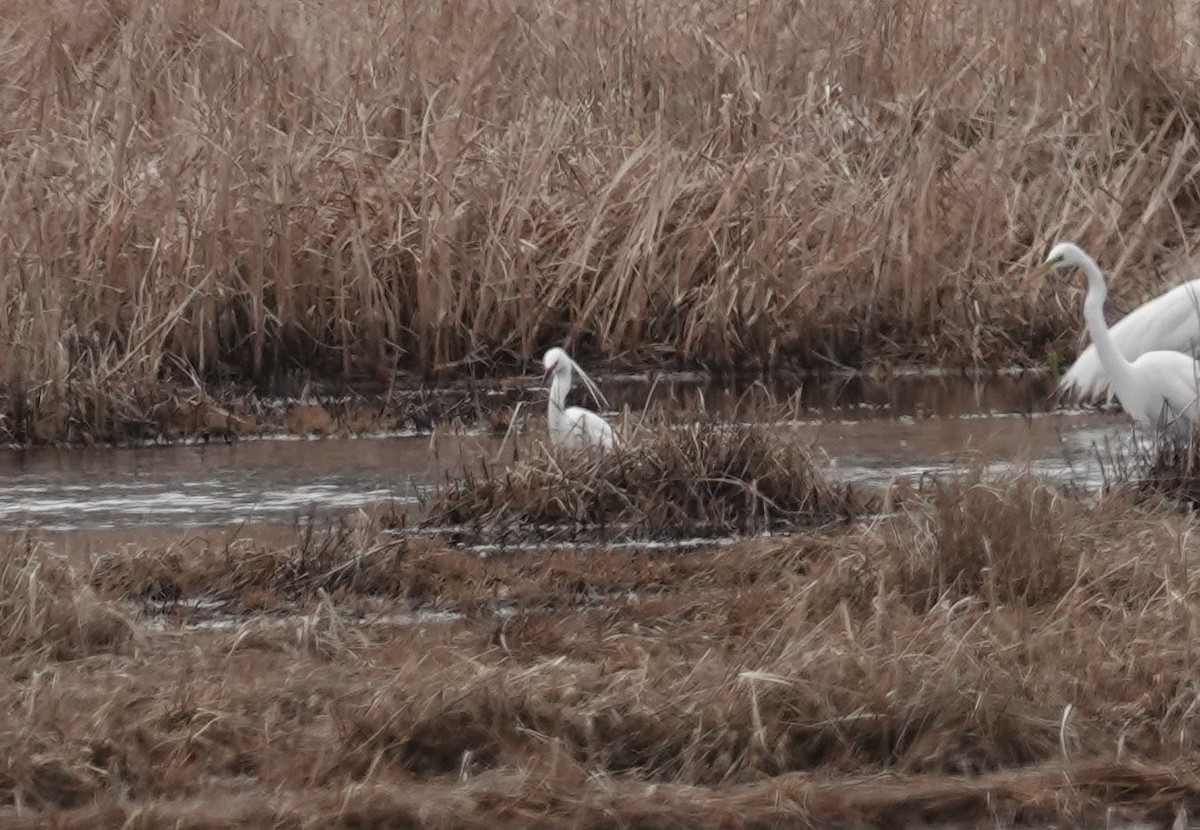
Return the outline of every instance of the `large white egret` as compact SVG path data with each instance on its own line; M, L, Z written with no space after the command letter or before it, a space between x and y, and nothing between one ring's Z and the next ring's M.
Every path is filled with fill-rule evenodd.
M1111 337L1119 352L1127 359L1133 360L1150 351L1176 351L1200 356L1200 278L1178 286L1138 307L1110 328ZM1060 380L1060 390L1079 399L1094 399L1103 396L1112 397L1112 390L1096 347L1093 343L1083 351Z
M582 369L563 349L555 347L548 350L544 355L543 364L545 375L552 377L549 393L548 418L550 437L552 445L569 449L581 449L587 447L598 447L604 450L612 450L616 444L616 436L611 426L600 415L580 407L566 407L566 398L572 383L573 372L578 372L585 386L599 405L608 406L596 386Z
M1084 318L1092 343L1061 381L1064 389L1086 395L1109 390L1130 416L1140 423L1156 429L1165 427L1177 432L1193 429L1200 421L1200 407L1197 402L1200 362L1176 348L1192 348L1184 339L1187 315L1197 313L1188 285L1180 287L1140 307L1110 331L1103 314L1108 289L1103 275L1095 261L1076 245L1062 241L1053 247L1045 263L1024 281L1028 287L1056 268L1077 267L1083 271L1089 284L1084 306ZM1190 323L1200 336L1200 327Z

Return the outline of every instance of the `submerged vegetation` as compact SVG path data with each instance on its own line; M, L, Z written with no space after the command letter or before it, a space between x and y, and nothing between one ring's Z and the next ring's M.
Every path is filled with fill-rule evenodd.
M1064 235L1084 243L1109 266L1120 305L1159 289L1200 231L1195 178L1199 110L1190 6L1119 0L1085 6L1042 1L1007 10L948 1L797 4L777 0L745 6L687 2L586 4L460 1L431 5L273 0L243 3L14 0L2 10L0 121L0 414L16 441L123 437L166 401L227 382L283 387L310 377L342 383L390 378L397 369L438 377L531 360L550 344L567 344L582 359L677 361L719 367L861 365L905 359L987 367L1071 351L1077 324L1072 301L1035 306L1014 295L1012 276Z

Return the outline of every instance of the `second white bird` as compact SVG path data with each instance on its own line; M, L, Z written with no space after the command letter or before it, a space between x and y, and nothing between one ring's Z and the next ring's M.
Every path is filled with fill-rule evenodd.
M543 364L545 375L551 378L547 418L552 445L569 449L581 449L587 447L597 447L607 451L616 447L616 437L612 428L600 415L580 407L566 407L566 398L572 383L573 372L577 372L598 405L607 407L607 403L595 385L583 370L563 349L555 347L544 353Z

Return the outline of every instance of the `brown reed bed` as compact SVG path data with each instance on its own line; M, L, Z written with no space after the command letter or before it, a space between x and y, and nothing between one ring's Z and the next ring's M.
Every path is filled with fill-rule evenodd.
M434 376L526 362L551 343L566 343L581 359L699 363L714 367L855 365L900 359L985 367L1069 352L1079 325L1073 301L1030 306L1011 294L1012 277L1062 235L1078 239L1108 264L1119 304L1157 291L1196 241L1197 65L1190 10L1182 4L1111 0L1082 7L1043 0L1017 10L940 0L801 6L780 0L735 8L693 2L580 4L463 0L434 6L282 0L200 5L185 0L99 0L87 4L14 0L1 10L0 175L0 411L18 441L125 434L197 381L206 389L228 380L277 389L299 373L346 382L387 380L399 368Z
M890 516L670 556L658 550L565 550L482 557L411 537L394 539L385 553L377 523L346 525L256 551L252 539L176 557L170 547L69 570L31 539L7 552L6 594L21 605L0 605L0 632L20 626L48 606L65 624L38 623L25 640L0 635L0 664L12 680L0 688L0 819L8 826L228 826L255 822L282 826L545 827L720 826L724 827L919 826L921 821L1085 823L1136 818L1170 821L1200 809L1195 696L1200 680L1192 642L1200 614L1196 517L1117 492L1082 500L1034 479L972 476L911 492ZM291 616L259 615L248 601L230 630L188 628L118 605L165 572L179 572L180 597L279 591L293 603ZM362 622L364 597L410 611L451 609L462 615L446 621ZM90 592L88 603L122 617L121 636L82 637L77 598ZM349 562L365 575L337 578Z
M559 452L536 441L519 462L501 468L487 461L448 482L430 499L421 524L429 528L454 528L478 542L518 546L534 539L656 539L763 532L788 527L844 521L870 509L871 499L826 478L811 451L771 424L703 421L658 428L644 424L611 453Z

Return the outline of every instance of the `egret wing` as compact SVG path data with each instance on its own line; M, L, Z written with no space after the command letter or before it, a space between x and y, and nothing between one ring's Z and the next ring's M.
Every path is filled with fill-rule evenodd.
M1197 399L1200 388L1200 363L1183 353L1175 351L1153 351L1140 356L1132 365L1142 400L1138 405L1143 411L1144 419L1156 424L1164 416L1170 419L1181 419L1180 424L1195 424L1197 416Z
M567 411L574 437L582 446L597 446L609 451L616 445L616 438L614 430L600 415L585 409L577 407L571 407Z

